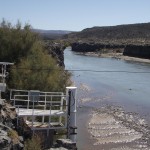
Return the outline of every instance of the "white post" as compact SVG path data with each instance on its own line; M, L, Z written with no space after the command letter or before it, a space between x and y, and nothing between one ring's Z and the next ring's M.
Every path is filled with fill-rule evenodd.
M76 110L77 112L76 108L76 104L77 106L76 101L76 91L77 87L66 87L67 104L68 106L68 121L67 119L68 123L68 139L69 137L72 141L72 142L76 143L76 132L75 134L76 130Z

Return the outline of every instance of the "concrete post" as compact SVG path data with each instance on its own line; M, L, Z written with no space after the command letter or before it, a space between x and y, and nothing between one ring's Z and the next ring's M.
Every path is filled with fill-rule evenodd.
M77 112L76 108L76 104L77 106L76 101L76 91L77 87L66 87L67 104L68 106L68 128L67 126L68 130L67 128L68 132L68 138L72 140L72 142L76 143L76 127L77 129L76 124L76 110Z

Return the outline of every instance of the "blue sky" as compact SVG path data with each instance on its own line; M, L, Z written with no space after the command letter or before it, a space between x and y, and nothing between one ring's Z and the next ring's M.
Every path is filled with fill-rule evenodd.
M108 26L124 24L141 23L150 22L150 0L0 0L0 19L4 18L8 21L14 24L19 20L23 23L27 23L31 24L33 28L52 30L64 30L79 31L85 28L96 26Z

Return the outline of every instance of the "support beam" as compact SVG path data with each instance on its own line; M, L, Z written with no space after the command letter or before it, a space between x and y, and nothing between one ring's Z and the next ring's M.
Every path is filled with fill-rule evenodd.
M15 63L4 62L0 62L0 70L1 68L0 75L0 79L1 77L0 81L1 83L0 84L0 88L1 92L5 92L6 91L6 87L5 78L7 77L8 73L6 70L7 65L12 65Z
M76 110L77 112L76 108L76 104L77 106L76 101L76 93L77 87L66 87L66 93L68 108L68 128L67 126L68 134L68 138L72 140L72 142L76 143L76 128L77 130L76 123Z

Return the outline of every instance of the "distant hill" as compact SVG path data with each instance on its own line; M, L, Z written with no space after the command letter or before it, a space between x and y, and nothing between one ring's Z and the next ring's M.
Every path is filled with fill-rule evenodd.
M72 33L68 34L67 38L72 39L88 39L97 40L95 39L104 40L112 40L116 39L117 40L122 39L126 40L127 39L149 39L150 41L150 23L142 23L140 24L135 24L121 25L115 26L97 27L89 28L85 29L80 32Z
M48 30L36 29L32 29L32 31L38 33L42 38L47 40L52 39L57 39L62 37L67 34L71 33L73 31L59 30Z

